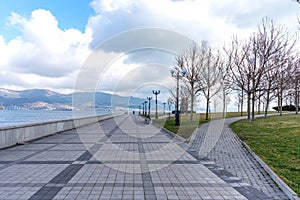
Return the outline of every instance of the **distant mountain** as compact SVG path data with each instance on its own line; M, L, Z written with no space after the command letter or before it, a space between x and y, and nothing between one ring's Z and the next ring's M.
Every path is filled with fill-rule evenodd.
M63 110L67 109L67 110L71 109L72 99L72 95L67 95L58 93L48 90L40 89L36 89L19 91L3 89L0 89L0 105L1 105L7 109L42 109L57 110L55 109Z
M134 97L127 97L100 92L79 92L71 94L63 94L55 92L50 90L40 89L35 89L19 91L3 89L0 88L0 106L6 109L11 109L50 110L60 110L83 109L91 109L95 108L100 109L109 109L113 107L132 108L138 108L145 99ZM77 100L72 103L73 98Z

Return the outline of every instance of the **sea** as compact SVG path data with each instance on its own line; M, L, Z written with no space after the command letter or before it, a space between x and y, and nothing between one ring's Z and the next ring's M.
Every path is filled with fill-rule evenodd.
M112 112L110 111L96 111L96 115L94 111L75 111L77 112L69 111L64 111L42 110L0 110L0 128L12 126L28 124L35 123L53 121L58 120L69 119L99 115L112 114Z

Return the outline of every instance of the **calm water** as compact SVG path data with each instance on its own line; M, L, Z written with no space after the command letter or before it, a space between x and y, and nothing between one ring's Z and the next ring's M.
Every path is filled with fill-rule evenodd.
M73 112L71 111L54 111L34 110L0 110L0 127L4 127L9 126L26 124L31 123L43 122L50 121L65 119L69 119L73 118ZM75 113L75 118L82 117L91 116L95 116L94 112L86 111L79 111ZM111 114L111 112L109 111L97 111L97 115L107 114Z

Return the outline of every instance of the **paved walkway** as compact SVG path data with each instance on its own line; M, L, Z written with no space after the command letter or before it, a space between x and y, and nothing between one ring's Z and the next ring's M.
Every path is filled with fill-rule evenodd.
M199 158L197 152L198 145L192 148L183 142L153 125L146 125L141 117L124 115L118 117L51 136L22 145L0 151L0 199L212 199L273 199L265 193L242 181L206 158ZM222 159L221 163L227 163Z
M288 199L286 195L282 191L274 182L267 172L264 169L248 151L243 145L241 141L238 137L229 127L230 124L234 122L244 118L245 117L239 117L237 118L221 119L202 125L198 130L190 144L193 150L213 161L219 166L250 185L259 190L263 192L274 199ZM214 130L218 129L218 131Z

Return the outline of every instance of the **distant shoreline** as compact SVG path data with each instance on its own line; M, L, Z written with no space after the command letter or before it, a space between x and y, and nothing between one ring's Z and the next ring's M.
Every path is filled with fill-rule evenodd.
M85 117L99 115L112 114L112 112L110 111L95 111L82 111L65 111L45 110L1 110L0 121L0 127L2 128L10 126L14 126L23 125L31 123L35 123L46 122L56 120L63 120L76 118L81 117Z

